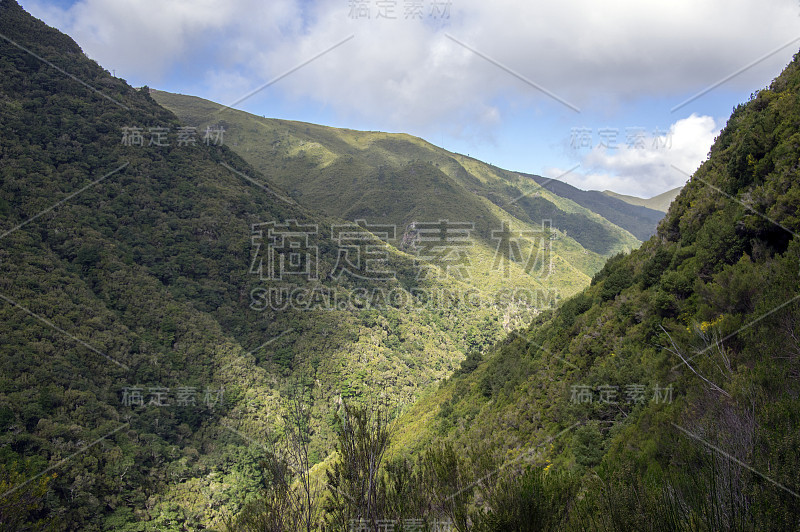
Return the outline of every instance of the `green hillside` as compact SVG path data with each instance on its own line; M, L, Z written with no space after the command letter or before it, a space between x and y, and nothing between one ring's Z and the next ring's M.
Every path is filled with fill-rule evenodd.
M85 57L73 40L26 14L14 0L0 0L0 503L0 530L230 531L459 530L799 530L800 498L800 227L800 54L769 87L736 108L701 167L675 198L653 237L641 244L632 233L644 219L640 209L599 212L616 204L436 148L412 136L347 130L255 117L196 98L134 89Z
M583 191L563 182L538 176L523 174L550 191L562 197L567 198L587 208L629 231L641 240L646 240L652 236L658 223L662 219L668 205L664 206L663 210L655 210L645 203L637 204L594 191Z
M666 213L670 205L680 192L682 187L679 187L647 199L640 198L632 196L620 194L607 190L602 192L602 194L618 199L626 203L636 206L641 206L650 209Z
M482 260L471 275L487 277L480 290L455 273L434 251L424 255L400 250L379 240L383 229L317 213L287 197L291 194L218 141L204 138L151 99L148 89L135 90L87 59L72 40L29 16L12 0L0 2L0 242L0 309L3 341L0 350L0 528L15 530L41 519L57 530L171 530L215 527L257 494L264 449L250 441L267 442L285 432L288 402L298 387L306 392L307 465L323 461L335 441L335 414L343 400L358 404L378 391L398 410L455 370L468 353L485 350L512 328L558 302L558 288L572 294L588 284L588 274L568 267L567 258L553 256L553 276L528 267L518 256L484 246L475 256ZM556 246L587 273L597 269L601 261L567 238ZM556 232L520 244L523 252L547 254ZM504 294L502 284L521 290ZM423 249L430 244L409 240Z
M411 222L441 219L466 220L475 223L477 236L491 244L491 231L497 229L505 217L536 225L546 218L589 251L606 257L620 251L634 249L639 241L629 233L638 231L644 239L653 234L659 218L648 211L617 202L617 206L629 215L619 227L578 202L551 193L531 182L529 177L495 167L465 156L448 152L411 135L357 131L261 117L228 108L197 97L152 91L153 97L187 123L202 129L210 125L225 127L228 145L251 164L289 190L293 198L328 214L347 219L365 218L407 227Z
M748 103L738 106L711 150L710 155L675 199L655 236L632 253L614 256L593 279L591 287L500 343L489 355L473 362L434 393L423 398L402 418L395 448L420 450L447 440L464 455L463 474L478 479L488 451L498 472L489 480L478 480L464 508L489 530L521 530L521 523L535 521L544 529L643 530L799 530L800 366L798 331L800 311L799 210L800 54L769 87L756 93ZM547 500L567 510L546 521L541 512L549 508ZM551 499L531 497L529 489Z

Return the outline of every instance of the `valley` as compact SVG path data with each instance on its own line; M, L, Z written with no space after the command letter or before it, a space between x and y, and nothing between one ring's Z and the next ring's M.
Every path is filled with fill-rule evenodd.
M586 191L547 177L499 168L407 134L352 130L252 115L205 99L129 85L87 57L71 38L31 16L13 0L0 1L0 363L0 530L379 530L391 525L394 530L794 530L800 521L797 450L800 446L798 281L800 61L797 57L770 85L736 108L700 167L683 187L646 199L608 192Z

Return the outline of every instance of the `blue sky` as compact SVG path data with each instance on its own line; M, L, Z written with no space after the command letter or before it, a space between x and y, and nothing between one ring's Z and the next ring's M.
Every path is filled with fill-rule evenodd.
M602 3L586 0L528 3L503 0L226 0L20 0L25 10L72 36L92 59L128 82L230 103L289 71L294 71L234 107L260 115L359 129L411 133L448 149L512 170L556 177L584 189L599 189L649 197L685 183L685 174L696 170L734 106L769 84L800 48L800 5L794 0L753 1L729 0L654 2L611 0Z

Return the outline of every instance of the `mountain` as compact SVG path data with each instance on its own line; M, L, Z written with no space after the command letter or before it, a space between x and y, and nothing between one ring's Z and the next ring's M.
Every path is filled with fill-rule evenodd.
M284 121L270 121L271 133L286 128L280 155L252 156L257 168L236 153L251 136L237 131L232 118L253 119L234 111L207 130L160 107L147 87L136 90L85 57L73 40L26 14L14 0L1 0L0 9L0 307L2 330L0 390L0 523L11 530L36 524L57 529L118 530L217 527L258 492L265 450L258 443L273 443L288 430L293 398L303 397L308 466L324 464L335 444L341 404L365 404L378 394L398 412L511 331L586 286L606 256L641 244L633 235L577 204L542 190L513 202L519 190L498 180L521 178L470 159L437 151L417 139L375 134L367 140L381 149L360 150L350 145L364 134ZM296 190L292 180L312 165L311 155L293 154L307 129L341 150L314 165L337 170ZM313 189L336 191L355 176L366 185L314 200ZM564 229L542 223L552 213L565 220ZM394 195L381 194L370 182L383 180ZM465 193L464 183L471 182L486 195ZM308 153L326 152L304 144Z
M799 273L800 54L769 87L736 108L705 161L673 202L653 237L641 245L632 234L578 202L547 189L548 183L437 149L413 137L339 130L224 111L208 120L213 104L195 98L198 116L177 115L157 103L147 87L136 90L87 59L71 39L30 16L14 0L0 2L0 530L241 530L350 529L363 519L371 530L394 523L431 528L448 520L459 530L797 530L800 432Z
M615 198L632 205L644 207L653 210L659 211L667 213L669 206L681 191L681 187L678 187L648 199L645 199L627 195L619 194L609 190L603 191L602 194Z
M290 198L291 193L226 147L220 130L195 131L153 100L148 89L136 90L86 58L74 41L25 13L14 0L1 0L0 7L0 319L3 340L0 350L0 529L51 527L57 530L171 530L217 527L258 491L265 444L285 433L291 397L304 396L308 466L325 460L335 438L335 416L343 400L357 404L379 393L398 410L454 371L469 352L481 352L515 326L558 301L558 290L578 292L603 259L549 229L511 249L481 249L481 289L459 272L470 265L446 256L461 247L436 243L436 227L388 236L386 225L365 224L320 213ZM552 241L555 267L535 270L520 257L549 258Z
M442 386L416 403L402 419L394 448L423 453L446 442L463 457L452 475L473 488L458 507L475 522L488 523L488 530L517 530L531 522L541 523L541 529L610 530L798 530L800 450L800 262L800 181L797 177L800 143L800 57L799 53L772 84L735 109L704 162L674 199L656 234L635 251L613 257L593 279L590 287L506 338L482 358L474 358Z
M348 130L292 121L265 118L228 108L200 98L151 90L153 98L188 124L203 129L211 125L225 128L229 146L246 160L288 190L293 198L328 214L346 219L374 219L404 227L416 220L438 219L465 220L475 223L477 237L491 245L491 231L499 227L503 218L539 226L545 218L587 250L605 257L637 246L637 239L650 237L663 214L617 202L597 193L585 193L595 201L585 201L577 189L561 184L567 194L551 193L558 183L542 188L525 175L504 170L469 157L449 152L410 135ZM586 271L583 265L575 262L577 268Z
M651 206L643 204L636 204L619 197L611 197L607 194L594 191L584 191L563 182L538 176L522 174L532 179L548 190L562 197L567 198L584 207L602 216L613 223L629 231L640 240L646 240L652 236L658 224L667 208L656 210Z

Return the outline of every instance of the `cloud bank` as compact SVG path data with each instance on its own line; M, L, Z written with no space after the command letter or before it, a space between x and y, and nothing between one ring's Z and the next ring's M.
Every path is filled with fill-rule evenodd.
M563 174L562 180L584 190L612 190L616 192L647 198L684 185L688 178L707 157L709 149L719 131L719 126L712 117L693 114L687 118L678 120L662 135L645 134L639 138L622 138L615 148L597 145L580 157L580 167L566 174L568 169L550 168L547 172L547 176L559 176Z

